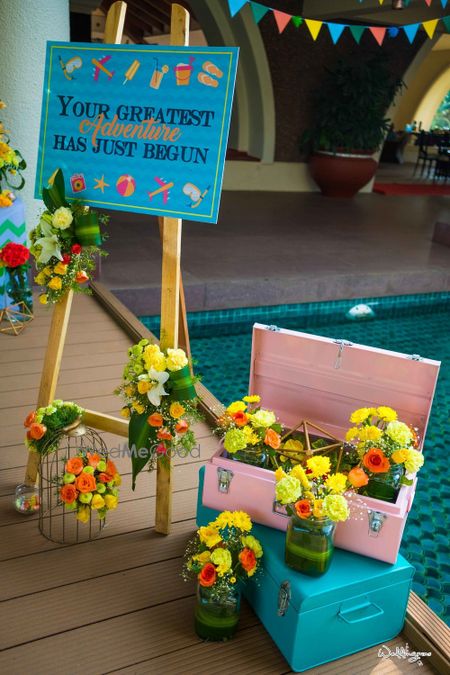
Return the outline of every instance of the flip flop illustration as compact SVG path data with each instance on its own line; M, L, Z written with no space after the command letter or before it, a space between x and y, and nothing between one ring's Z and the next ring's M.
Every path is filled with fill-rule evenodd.
M210 74L211 75L220 79L223 75L223 73L214 63L210 61L205 61L202 66L203 70Z
M223 78L223 72L211 61L205 61L202 65L203 71L199 73L197 77L198 81L206 86L209 86L215 88L219 87L219 82L217 78Z

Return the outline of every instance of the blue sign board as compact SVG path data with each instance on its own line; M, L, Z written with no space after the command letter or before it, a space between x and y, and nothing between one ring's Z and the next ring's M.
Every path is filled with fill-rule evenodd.
M66 180L67 199L81 199L91 206L217 223L239 48L223 47L182 47L48 42L47 51L35 196L39 198L55 170L61 168Z

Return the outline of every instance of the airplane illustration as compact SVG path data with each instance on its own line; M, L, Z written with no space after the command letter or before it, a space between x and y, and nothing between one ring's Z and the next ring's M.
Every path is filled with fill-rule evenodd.
M101 71L105 73L110 80L113 76L115 71L110 70L106 68L104 64L108 62L112 57L109 55L105 56L98 60L94 58L92 60L93 65L95 66L94 76L94 80L97 82Z
M160 187L151 192L147 192L151 201L153 197L161 193L163 194L163 203L166 204L168 200L169 196L169 190L174 186L174 182L167 182L160 178L154 176L154 180L160 185Z

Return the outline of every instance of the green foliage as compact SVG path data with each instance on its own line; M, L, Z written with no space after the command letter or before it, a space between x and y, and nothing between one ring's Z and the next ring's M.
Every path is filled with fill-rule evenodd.
M390 119L386 117L386 112L397 93L402 89L403 81L391 73L389 63L384 55L376 55L364 60L354 56L345 61L340 60L333 69L328 69L316 97L313 126L304 133L301 143L302 149L315 150L355 152L375 152L380 146L389 127Z
M450 129L450 90L444 98L437 111L433 119L431 126L432 129L439 129L446 130Z

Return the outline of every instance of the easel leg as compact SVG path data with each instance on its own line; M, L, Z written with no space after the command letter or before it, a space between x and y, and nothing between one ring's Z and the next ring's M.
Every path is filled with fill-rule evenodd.
M41 378L37 404L37 408L49 405L54 398L56 388L58 380L61 362L70 314L73 296L73 291L69 291L61 301L54 306L48 341ZM25 480L26 484L34 484L36 481L39 462L39 454L34 452L29 452L28 460L26 469Z

